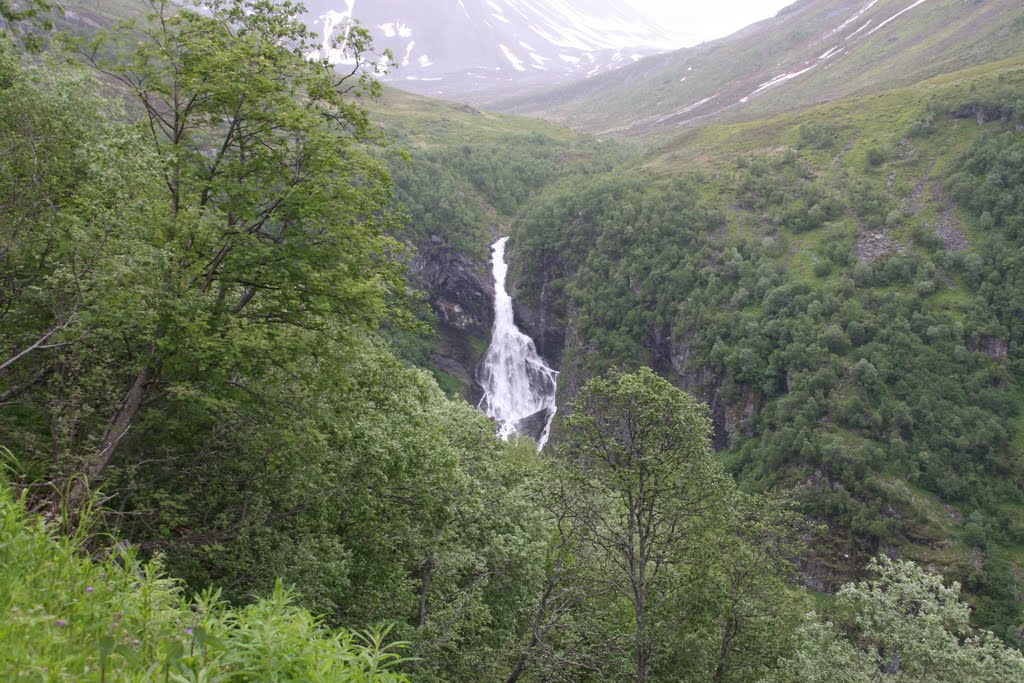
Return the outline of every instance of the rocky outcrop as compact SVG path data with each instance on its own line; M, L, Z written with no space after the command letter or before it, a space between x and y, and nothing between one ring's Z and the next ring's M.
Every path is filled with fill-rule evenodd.
M994 359L1005 359L1009 354L1009 344L1007 340L993 336L986 336L969 340L968 347L971 351L985 354Z
M542 264L542 281L538 301L529 301L516 294L516 282L510 283L510 290L512 294L515 323L522 331L533 339L539 354L552 367L559 368L566 345L566 325L560 313L564 308L565 302L551 295L548 284L553 278L553 274L546 264ZM512 272L521 272L520 268L514 268Z
M722 397L721 388L724 378L708 367L696 365L693 348L699 334L692 330L676 338L672 338L668 329L651 329L649 343L654 369L665 376L674 378L678 387L709 405L713 429L712 446L715 451L727 449L733 434L751 435L754 422L764 406L763 395L751 388L744 388L738 400L730 404Z
M426 243L417 246L417 253L410 263L410 275L427 294L429 304L437 317L439 341L438 350L431 358L432 365L459 379L463 387L463 396L471 401L479 399L479 390L475 381L475 369L487 344L493 322L494 287L486 262L477 262L450 247L444 239L432 234Z
M429 295L429 302L441 324L467 334L477 333L488 334L493 321L493 307L494 289L485 264L476 263L464 255L450 248L442 238L432 234L427 243L418 247L417 255L410 264L411 274L422 283Z
M527 435L538 442L546 427L551 416L551 409L545 408L537 412L520 420L516 423L516 427L519 433Z
M857 224L857 236L855 246L856 257L861 261L870 263L890 254L906 255L908 248L880 230L872 230L858 214L851 207L850 212Z
M557 368L562 358L566 342L566 333L564 325L553 317L543 303L537 307L532 307L513 299L514 316L516 324L522 331L533 339L539 355L553 367Z

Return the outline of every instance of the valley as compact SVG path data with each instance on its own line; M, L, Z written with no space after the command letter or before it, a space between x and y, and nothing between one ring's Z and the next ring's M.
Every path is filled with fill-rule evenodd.
M530 199L499 222L510 227L511 279L523 327L562 374L560 393L569 397L602 368L651 366L712 406L715 447L738 480L755 489L780 487L796 492L814 518L829 523L804 571L811 585L830 591L859 574L860 567L881 548L890 548L986 592L1024 571L1016 537L1021 533L1019 364L1010 350L1019 309L995 303L963 270L973 254L1006 252L1008 232L984 233L956 197L966 197L962 167L981 140L1015 135L1023 127L1017 109L1024 64L1020 57L958 70L873 94L805 107L801 111L736 122L729 111L692 121L673 137L666 137L673 122L660 118L639 150L605 137L603 144L622 147L615 170L580 177L571 171L544 175ZM473 121L462 121L464 155L490 154L502 144L474 133ZM983 547L961 541L970 515L1002 540ZM608 112L618 91L605 84L602 103L589 102L589 112ZM794 10L797 22L829 3L803 3ZM465 191L489 202L495 197L479 182ZM857 372L869 366L881 374L862 387ZM536 129L533 120L508 118L508 126ZM563 133L545 132L547 145L562 145ZM755 28L723 42L743 43ZM1012 300L1013 284L994 288ZM804 86L787 82L789 100ZM1019 618L991 625L1001 631Z
M1024 10L1013 0L801 0L733 35L666 53L659 29L611 2L580 6L563 22L560 3L464 3L457 21L402 2L286 9L225 1L199 13L105 1L71 6L54 23L83 36L60 67L10 41L0 45L0 159L6 179L0 185L0 450L8 467L0 508L14 530L40 512L54 527L13 535L27 560L0 566L0 579L27 586L11 609L62 610L78 583L23 578L89 551L89 589L121 571L105 564L102 537L82 531L82 546L50 546L47 534L70 531L86 490L99 486L97 525L182 582L161 598L160 623L194 635L192 596L217 588L204 629L224 642L245 642L247 618L286 634L295 653L333 632L356 649L335 652L338 677L394 647L412 654L351 681L750 681L909 680L1014 680L1024 669L1024 146ZM45 621L49 646L84 666L131 665L132 650L190 671L232 671L228 648L188 639L193 655L132 643L142 613L107 652L78 651L52 618L13 622L0 636L21 639ZM380 85L375 67L343 98L326 93L358 42L393 47L398 69ZM478 28L477 42L449 54L427 39L484 17L534 50L531 58ZM167 13L161 30L89 44L95 31L154 9ZM331 30L359 17L398 46L352 32L330 47ZM102 616L75 608L83 640L116 630ZM40 649L0 664L11 675ZM304 632L304 609L324 617Z

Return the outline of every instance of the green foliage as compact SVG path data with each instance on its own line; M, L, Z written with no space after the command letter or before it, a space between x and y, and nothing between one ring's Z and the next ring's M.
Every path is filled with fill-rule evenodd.
M345 46L364 67L347 78L303 57L312 38L293 5L225 0L200 11L152 3L152 18L77 44L78 55L124 95L130 117L76 70L26 58L3 38L0 62L0 439L19 445L18 478L70 488L72 506L87 506L84 482L102 484L114 508L103 519L202 595L194 600L129 551L90 561L17 511L5 517L16 559L0 566L14 616L0 628L9 672L31 659L49 662L50 678L132 674L188 680L402 680L395 668L424 680L820 680L838 671L855 680L918 676L929 651L964 676L1017 675L1015 655L970 630L957 593L906 565L877 564L881 582L846 587L831 623L800 622L806 609L792 583L803 540L817 537L826 583L881 545L923 548L962 576L976 601L975 619L1013 642L1019 631L1018 568L1009 549L1021 541L1019 439L1024 303L1019 89L1009 82L893 115L881 133L835 105L827 113L684 135L704 165L662 178L637 171L632 151L475 110L393 97L378 113L414 154L392 161L359 98L379 94L367 32L355 27ZM392 352L426 362L432 352L410 323L401 241L439 244L481 257L494 228L515 220L511 259L517 295L572 326L564 377L583 389L560 430L557 456L497 442L490 423ZM970 249L954 253L930 220L957 225L943 189L968 213ZM649 364L712 401L712 413L648 369L582 382L615 361L630 369ZM800 505L751 492L793 487ZM649 170L681 153L682 142L647 158ZM385 643L392 633L414 658L401 660ZM710 453L712 438L744 492ZM946 502L973 511L960 526ZM804 513L829 523L828 532L806 526ZM896 247L865 251L867 238ZM326 630L341 623L369 631Z
M7 40L9 36L15 39L29 52L38 52L42 47L45 33L53 28L53 22L49 15L55 6L46 0L0 0L0 40ZM56 10L62 12L61 8L57 5Z
M974 682L1019 680L1024 674L1024 656L999 642L990 632L974 632L969 626L970 607L960 599L960 586L955 583L947 587L940 578L925 571L912 562L895 561L880 555L867 566L875 577L870 581L846 585L838 592L837 613L838 623L812 621L798 632L801 643L798 654L784 665L782 674L772 679L779 681L825 681L864 682L876 680Z
M1010 117L991 117L983 124L955 119L961 103L987 101L1008 111L1020 90L1019 66L987 75L976 92L967 93L970 76L941 89L923 108L907 93L831 106L810 114L687 133L646 165L672 178L599 178L554 191L535 202L513 233L513 263L522 263L519 294L534 302L546 291L546 312L562 318L580 337L565 353L565 371L585 375L615 362L630 368L647 363L715 405L716 443L729 470L747 490L795 488L804 512L830 526L816 554L832 571L833 586L882 545L938 562L963 579L980 607L975 620L1015 644L1021 603L1011 595L1019 581L999 568L1003 557L1019 572L1020 526L1013 512L1021 499L1020 321L1024 319L1016 201L1021 133ZM912 141L901 140L878 121L913 121L916 116L930 128ZM980 523L955 523L937 501L978 511ZM841 131L847 146L826 155L816 150L829 131ZM882 151L877 168L864 163L872 148ZM800 150L778 147L793 139ZM950 227L962 242L950 243ZM890 245L872 252L871 243Z
M722 392L731 403L741 399L745 386L769 401L758 420L757 437L747 442L737 434L734 465L743 476L777 481L789 463L819 468L858 496L876 497L864 474L880 462L866 443L832 441L820 428L822 420L886 446L890 467L899 464L909 476L942 495L985 503L983 490L968 483L999 464L1019 410L992 378L1010 379L1006 368L981 355L957 356L955 350L986 329L980 320L966 325L930 305L931 289L917 290L905 286L936 278L937 266L920 256L890 257L812 286L783 265L778 247L785 234L758 240L743 237L722 246L708 240L722 214L697 200L696 181L645 191L624 181L605 181L573 190L578 202L557 194L517 226L517 259L526 262L523 292L534 296L542 281L535 264L546 262L545 278L573 278L567 289L576 312L573 323L605 357L632 364L655 352L664 358L678 352L656 345L669 334L676 340L698 332L686 345L688 365L674 369L687 374L708 367L725 379ZM787 194L808 181L795 156L745 161L735 185L744 209L761 215L800 196ZM849 233L837 225L823 242L828 261L843 268L851 264ZM887 202L872 209L873 185L865 181L847 188L853 202L870 217L887 212ZM806 201L788 219L782 210L778 223L797 234L813 212ZM863 530L884 536L888 533L865 520ZM809 502L815 512L824 513L823 501ZM852 511L838 513L850 524ZM824 214L838 219L836 207ZM800 190L828 196L826 190Z
M797 549L802 524L785 502L740 495L710 452L710 424L705 407L645 368L635 373L592 379L581 389L561 432L544 506L559 532L550 546L546 588L537 609L531 641L521 661L533 661L532 668L551 669L551 659L574 664L579 676L594 674L625 680L759 681L790 644L777 634L787 631L799 616L782 581L792 569L788 559Z
M5 98L5 146L16 153L5 155L4 220L10 247L4 251L5 309L5 348L11 348L9 386L37 389L31 378L56 372L67 384L47 382L31 399L51 416L52 448L63 474L80 470L90 484L99 480L129 440L136 455L162 440L162 415L205 410L241 413L258 408L261 397L248 391L299 358L313 357L323 340L371 330L383 318L402 319L405 288L399 264L401 249L383 231L392 224L390 182L382 164L364 149L377 135L351 94L371 94L378 88L366 74L338 78L326 64L309 62L302 54L309 34L292 5L230 3L210 5L208 14L156 5L145 33L128 26L80 47L87 62L119 82L145 111L146 125L135 130L104 119L99 98L84 96L80 85L53 99L58 87L32 69L12 66L8 80L27 97ZM39 134L55 148L42 160L30 143ZM364 34L356 33L348 45L359 57L368 49ZM159 416L141 429L147 408ZM24 184L37 194L34 200L20 191ZM56 108L63 119L40 116ZM50 184L30 183L32 177L45 178Z
M397 226L385 164L372 149L379 136L351 96L377 90L372 80L339 82L331 69L302 57L307 32L291 5L229 3L209 7L211 14L155 6L158 20L144 30L127 26L83 49L85 59L120 82L141 107L142 126L122 123L119 109L95 94L97 83L77 73L33 64L5 48L0 54L2 177L0 181L0 349L0 435L20 447L18 470L28 480L52 480L71 490L71 505L85 503L82 472L117 501L109 522L146 552L163 552L169 570L197 590L217 585L234 606L271 593L278 578L301 587L300 603L334 624L392 624L425 661L416 665L426 678L461 680L498 677L536 581L545 528L521 495L529 480L509 462L488 421L465 403L448 401L428 375L399 363L374 334L383 319L400 326L407 315L399 245L383 233ZM349 49L368 48L357 33Z
M827 123L821 123L809 122L799 126L798 131L801 146L811 146L820 149L831 149L837 145L839 132L834 125Z
M362 683L399 683L409 679L393 670L405 661L399 656L403 643L389 643L387 628L361 632L327 628L309 612L294 605L295 595L279 582L268 597L243 608L233 608L212 590L190 601L180 583L166 577L158 564L140 562L136 553L128 549L115 550L106 560L93 560L84 553L82 536L53 538L51 529L40 517L27 514L6 483L0 486L0 592L0 673L6 680L43 680L280 681L302 680Z
M396 200L409 211L409 221L400 235L416 244L422 244L432 237L440 237L455 249L484 261L487 257L486 247L495 228L521 213L534 197L556 181L603 172L630 156L618 145L559 139L544 133L506 133L496 136L475 135L467 124L467 135L459 142L433 146L417 152L410 161L396 161L391 166L396 186ZM394 125L402 125L400 117Z

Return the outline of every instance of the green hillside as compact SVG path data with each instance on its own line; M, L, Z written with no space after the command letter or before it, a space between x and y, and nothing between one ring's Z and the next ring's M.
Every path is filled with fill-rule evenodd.
M1024 62L1016 58L946 74L909 86L773 117L690 128L639 158L625 148L614 172L569 173L544 161L597 145L541 124L411 97L389 110L387 123L412 150L425 149L448 171L460 168L465 188L455 195L500 201L501 191L486 192L487 178L501 179L498 169L464 165L459 149L487 150L509 168L532 167L534 184L525 201L506 202L499 222L511 225L515 293L526 311L541 312L563 329L568 344L548 350L561 360L563 394L570 397L586 378L608 367L650 365L711 404L721 456L741 483L753 490L780 488L796 492L809 515L830 525L803 567L812 586L829 590L856 575L868 556L887 547L960 579L974 593L981 622L1014 639L1022 613L1013 595L1024 574L1022 422L1019 302L1012 297L1018 266L992 261L1016 243L1014 207L994 217L973 169L992 163L970 161L983 141L1019 138ZM534 134L533 157L519 161L523 147L497 133L497 119L510 131ZM454 195L423 189L410 197L431 206ZM439 113L448 111L458 126L444 126ZM1011 147L1002 163L1018 164ZM475 236L482 248L490 232ZM1012 170L1004 186L1016 187Z
M933 76L1020 54L1024 43L1024 9L1014 0L975 2L932 0L915 4L912 0L800 0L770 18L727 37L665 55L649 58L622 69L543 94L503 100L494 106L502 110L545 117L595 133L667 137L682 128L721 121L748 120L842 98L916 83ZM774 86L761 87L787 75Z
M755 489L780 487L797 492L807 512L831 525L806 571L824 586L845 577L867 555L889 547L960 577L982 595L978 615L1003 633L1015 631L1020 604L995 597L1024 575L1020 510L1024 499L1022 380L1021 217L1024 63L1018 59L945 76L903 90L835 103L776 118L693 129L652 153L630 174L555 190L533 205L515 226L512 258L520 273L518 296L540 307L541 290L565 293L544 303L578 334L564 354L563 374L585 376L609 364L653 366L711 403L722 457L740 481Z

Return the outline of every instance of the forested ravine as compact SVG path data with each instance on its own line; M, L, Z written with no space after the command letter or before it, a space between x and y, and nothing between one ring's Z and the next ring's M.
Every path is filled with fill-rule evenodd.
M506 440L515 434L526 434L537 439L539 449L546 443L556 408L557 372L547 365L537 352L534 342L517 327L514 321L512 300L506 289L508 267L504 255L508 237L500 239L492 245L492 263L495 285L495 308L494 325L490 345L479 367L478 378L484 394L478 406L484 413L499 423L499 435Z

